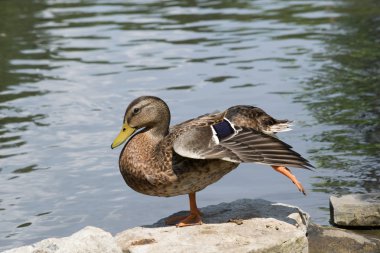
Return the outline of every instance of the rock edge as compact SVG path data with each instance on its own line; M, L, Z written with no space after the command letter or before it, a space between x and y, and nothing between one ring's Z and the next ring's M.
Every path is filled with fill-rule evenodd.
M110 253L128 252L132 253L143 252L210 252L249 252L285 252L308 252L308 242L306 234L310 216L296 207L259 199L254 200L242 199L229 203L222 203L200 209L204 216L205 225L188 227L178 229L172 226L165 226L163 219L152 225L129 229L118 234L114 237L109 233L94 227L87 227L68 237L58 238L50 238L31 245L5 251L5 253L40 253L91 252L95 253L99 252Z

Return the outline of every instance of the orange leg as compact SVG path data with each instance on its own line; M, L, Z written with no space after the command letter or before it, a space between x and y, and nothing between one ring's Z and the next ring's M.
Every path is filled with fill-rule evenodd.
M290 179L297 187L299 191L301 191L305 196L306 194L306 193L302 185L297 179L291 172L287 167L283 166L276 166L272 165L272 168L276 170L278 172L284 175Z
M173 224L173 222L179 222L175 225L178 227L182 227L196 225L201 225L202 223L201 217L201 213L197 207L196 202L196 198L195 193L189 193L190 209L190 215L188 216L172 217L166 220L167 225L168 224Z

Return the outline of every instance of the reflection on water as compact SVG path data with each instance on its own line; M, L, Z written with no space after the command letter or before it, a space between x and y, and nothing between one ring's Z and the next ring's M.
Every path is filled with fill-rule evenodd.
M336 26L337 30L343 31L325 39L328 44L326 54L317 56L324 58L326 62L319 71L307 84L307 91L301 97L308 100L307 108L312 112L318 123L331 126L314 135L313 140L320 143L322 147L311 149L312 156L318 163L318 167L348 172L347 176L321 176L319 182L313 184L316 190L334 193L361 192L375 192L380 190L380 103L380 35L378 31L380 26L380 10L376 1L365 1L365 6L355 1L348 1L341 8L350 13L349 16L342 17Z
M135 97L145 94L157 95L165 99L172 109L173 124L204 113L222 109L235 104L250 104L260 106L275 117L296 119L295 131L279 136L312 161L318 168L315 173L299 170L294 171L310 192L307 198L299 195L292 184L265 166L246 164L199 194L199 205L203 206L242 198L263 198L301 206L318 222L326 224L328 220L328 193L379 191L379 76L379 9L375 0L355 1L200 1L74 1L0 1L0 55L0 250L54 236L65 236L87 225L99 226L114 233L133 226L152 223L169 214L187 208L186 197L179 197L166 199L143 196L126 187L117 169L118 151L109 151L109 146L120 125L125 106Z

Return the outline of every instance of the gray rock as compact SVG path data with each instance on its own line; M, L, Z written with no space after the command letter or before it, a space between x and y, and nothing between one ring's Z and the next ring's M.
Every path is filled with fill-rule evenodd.
M136 253L145 252L154 253L169 252L182 253L200 252L204 253L223 252L259 252L308 253L308 241L306 235L307 227L309 223L309 215L296 207L262 200L250 200L245 199L206 207L201 209L206 225L181 228L173 226L165 226L164 219L152 225L130 229L118 234L113 238L110 233L94 227L87 227L68 237L58 239L54 238L47 239L30 246L26 246L6 251L6 253L79 253L85 252L98 253ZM181 212L176 215L185 214Z
M118 244L124 252L136 253L143 252L179 252L202 252L206 253L217 252L304 252L308 252L308 242L306 236L306 232L309 221L309 215L295 207L271 202L263 200L249 200L245 199L213 206L209 206L201 209L206 224L199 226L179 228L165 226L165 218L150 226L140 227L134 228L120 233L115 237ZM182 215L186 212L181 212L174 215Z
M333 223L339 226L366 226L373 227L380 226L380 193L370 193L368 194L359 194L345 195L341 197L330 197L330 207L331 219Z
M123 252L120 250L111 234L101 229L94 227L87 227L75 233L69 237L59 238L50 238L39 242L30 246L26 246L9 250L3 253L91 253L119 253Z
M314 224L310 224L308 228L309 253L345 253L349 252L372 253L376 253L380 252L380 231L370 234L366 234L361 231L350 231L342 229L329 227L325 227ZM365 231L368 232L374 232L372 231ZM357 232L361 232L360 234Z

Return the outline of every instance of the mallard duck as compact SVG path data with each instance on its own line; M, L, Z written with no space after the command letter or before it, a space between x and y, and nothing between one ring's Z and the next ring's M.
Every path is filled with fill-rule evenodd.
M222 112L204 115L170 127L170 111L168 106L162 99L152 96L142 96L132 101L127 108L124 116L122 129L110 147L114 148L127 141L119 156L119 167L126 184L136 191L146 195L167 197L188 194L190 203L190 215L186 217L179 217L173 218L179 227L202 224L201 213L196 206L196 193L218 180L244 162L250 162L270 165L274 169L286 176L297 186L298 190L305 194L305 189L286 166L310 169L314 167L299 154L292 150L291 146L276 138L275 133L289 130L290 120L276 120L257 107L242 105L233 106Z

